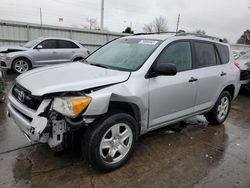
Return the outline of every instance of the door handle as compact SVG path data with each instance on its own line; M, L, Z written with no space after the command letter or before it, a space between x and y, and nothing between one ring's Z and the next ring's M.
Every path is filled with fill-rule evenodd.
M228 73L222 72L221 72L220 76L226 76L227 74Z
M189 81L190 82L194 82L198 81L198 79L193 77L191 77Z
M72 51L72 53L75 53L75 51Z
M56 51L53 51L53 54L56 54Z

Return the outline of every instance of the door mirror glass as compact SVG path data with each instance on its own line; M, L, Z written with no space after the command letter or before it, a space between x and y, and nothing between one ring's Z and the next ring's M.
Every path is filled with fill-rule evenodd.
M156 75L155 76L165 75L166 76L173 76L177 74L177 69L175 64L169 63L166 63L162 64L155 64L157 65L153 68L152 73Z
M41 45L39 45L35 48L38 49L42 49L44 47Z

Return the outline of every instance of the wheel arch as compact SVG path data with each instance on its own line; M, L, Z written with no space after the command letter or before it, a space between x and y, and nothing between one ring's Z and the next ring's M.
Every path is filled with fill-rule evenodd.
M133 117L136 121L138 124L137 129L138 127L138 134L140 134L141 130L140 122L141 120L141 113L139 108L136 104L128 102L112 101L110 101L108 109L108 113L109 112L113 110L119 110L127 113Z
M82 56L75 56L77 57L73 57L72 61L74 62L75 61L81 60L85 58Z
M225 91L228 91L230 93L231 97L231 99L233 99L235 94L235 86L233 84L229 84L231 85L226 86L222 91L221 93Z
M32 62L31 59L26 56L18 56L14 58L13 59L11 63L11 67L12 67L14 62L18 59L24 59L28 60L29 64L30 64L30 68L34 67L32 66Z

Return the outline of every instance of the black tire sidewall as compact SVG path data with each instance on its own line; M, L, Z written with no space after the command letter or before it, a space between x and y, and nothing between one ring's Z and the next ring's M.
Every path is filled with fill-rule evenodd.
M91 164L97 169L103 171L110 171L118 168L127 162L131 156L133 152L137 138L138 133L136 126L136 122L133 117L128 114L124 113L117 113L109 116L100 120L94 127L90 133L89 136L89 141L85 140L88 142L88 159ZM133 135L133 139L130 150L127 154L122 160L118 162L113 164L109 164L104 161L101 156L99 150L101 141L103 137L107 130L115 124L117 124L118 123L124 123L128 125L132 131Z

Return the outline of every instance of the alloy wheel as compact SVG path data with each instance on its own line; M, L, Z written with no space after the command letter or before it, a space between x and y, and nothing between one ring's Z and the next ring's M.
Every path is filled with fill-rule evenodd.
M131 147L133 140L133 134L131 129L127 124L123 123L114 124L111 128L106 131L101 141L99 151L102 158L105 162L109 164L113 164L118 162L122 160L128 153Z

